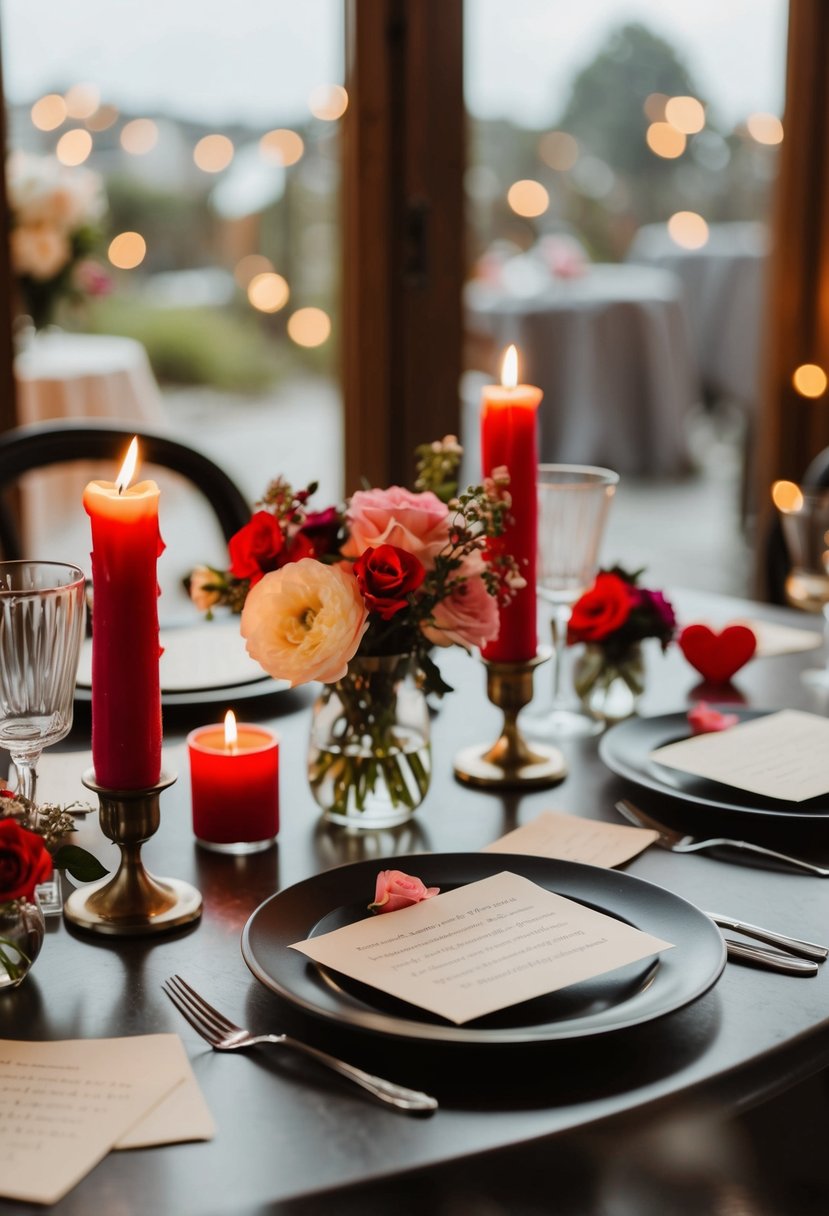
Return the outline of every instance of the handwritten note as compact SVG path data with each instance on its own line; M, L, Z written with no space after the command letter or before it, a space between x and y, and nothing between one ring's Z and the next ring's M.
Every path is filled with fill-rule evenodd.
M672 768L781 801L800 802L829 792L829 719L797 710L783 710L718 732L699 736L661 747L650 754L650 759Z
M628 860L642 851L659 836L655 831L582 818L560 812L544 811L530 822L504 835L485 847L482 851L491 852L524 854L578 862L611 868Z
M505 872L445 893L409 908L374 917L291 946L316 961L458 1024L604 973L670 948L671 944L641 932L620 921L555 894L518 875Z
M208 1138L213 1128L178 1035L155 1035L121 1039L44 1042L0 1041L0 1196L48 1205L57 1201L104 1157L111 1147L135 1147L194 1138Z

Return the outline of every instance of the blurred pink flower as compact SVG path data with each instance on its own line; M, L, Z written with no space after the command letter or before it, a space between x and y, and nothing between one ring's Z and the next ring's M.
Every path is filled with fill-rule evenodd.
M480 554L472 554L462 565L457 573L458 581L449 596L435 605L431 622L423 624L422 631L432 644L444 647L457 644L469 649L474 646L481 647L498 637L499 627L498 599L489 593L483 578L484 561Z

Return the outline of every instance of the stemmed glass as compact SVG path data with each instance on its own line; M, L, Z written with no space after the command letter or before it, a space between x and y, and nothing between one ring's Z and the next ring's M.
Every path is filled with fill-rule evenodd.
M812 613L822 613L824 620L824 648L828 658L823 668L804 671L802 679L808 683L829 689L829 488L803 487L787 481L776 481L772 488L772 499L778 512L791 568L785 582L785 592L788 602L793 606Z
M18 775L18 794L35 802L36 768L42 749L66 737L72 725L73 698L84 623L85 605L83 572L73 565L43 561L0 562L0 745L9 751Z
M610 505L619 480L617 473L601 467L561 464L542 464L538 468L539 535L538 558L538 593L553 606L552 629L554 647L552 707L543 714L544 729L560 737L575 737L593 734L601 729L601 723L585 712L569 706L562 694L562 671L568 624L574 603L592 584L598 570L598 556Z

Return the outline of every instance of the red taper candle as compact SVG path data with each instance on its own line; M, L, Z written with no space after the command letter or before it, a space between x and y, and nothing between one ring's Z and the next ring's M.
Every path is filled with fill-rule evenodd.
M505 465L510 476L509 491L511 498L510 518L504 534L495 541L496 550L513 556L526 583L500 611L500 627L498 637L482 649L483 658L495 662L525 662L535 657L537 649L536 565L537 561L537 468L538 464L537 409L543 394L537 387L517 384L517 353L512 345L504 358L501 385L484 386L482 400L482 460L484 476L491 476L495 469Z
M164 547L159 531L158 514L159 489L153 480L128 486L137 461L137 443L134 439L116 482L92 481L85 488L82 502L91 519L93 604L92 609L92 752L96 781L109 789L132 790L153 787L160 777L162 732L159 669L160 646L159 641L157 560Z

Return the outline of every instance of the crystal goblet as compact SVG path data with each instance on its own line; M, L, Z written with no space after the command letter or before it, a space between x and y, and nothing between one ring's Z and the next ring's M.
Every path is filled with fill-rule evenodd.
M824 667L805 671L802 678L807 683L829 689L829 488L799 486L789 481L776 481L772 487L772 499L778 512L791 568L785 580L785 595L791 605L804 611L823 614L824 623L824 648L827 657Z
M18 774L18 793L31 801L35 800L37 762L43 749L66 737L72 725L74 690L85 616L84 573L77 567L63 563L43 561L0 562L0 745L9 751Z
M544 729L560 737L575 737L597 733L603 724L585 712L571 706L562 691L562 672L568 625L574 602L592 585L599 567L598 556L610 505L619 480L617 473L601 467L563 464L541 464L538 470L538 594L554 608L551 623L554 646L552 706L534 719L543 721Z

